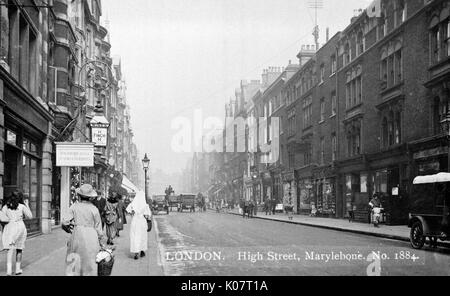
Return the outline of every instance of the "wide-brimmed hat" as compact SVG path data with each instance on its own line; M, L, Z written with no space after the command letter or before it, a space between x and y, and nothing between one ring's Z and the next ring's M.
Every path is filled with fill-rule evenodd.
M81 188L76 189L75 193L81 196L90 198L94 198L98 197L98 195L95 189L89 184L85 184L80 187Z

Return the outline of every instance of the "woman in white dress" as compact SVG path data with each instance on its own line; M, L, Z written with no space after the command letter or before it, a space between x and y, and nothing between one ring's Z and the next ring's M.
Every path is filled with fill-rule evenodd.
M0 215L1 220L8 223L4 228L2 236L3 244L5 249L8 250L7 257L7 275L12 277L12 267L14 250L16 252L16 267L15 274L20 276L23 272L21 266L23 250L25 249L25 243L27 236L27 230L23 219L32 219L32 213L30 209L28 200L23 201L21 194L15 194L10 198L9 198L7 203L2 210L2 215Z
M150 210L149 206L146 202L144 192L139 192L136 196L131 204L127 207L126 211L132 215L130 230L130 252L135 254L134 259L138 261L139 257L145 257L145 253L148 249L148 240L147 223L147 219L151 219L152 214Z

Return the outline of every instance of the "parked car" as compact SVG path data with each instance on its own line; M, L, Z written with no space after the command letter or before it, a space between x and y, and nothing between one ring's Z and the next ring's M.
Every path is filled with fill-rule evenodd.
M167 200L166 199L165 195L154 195L152 201L152 211L154 214L158 214L160 212L166 212L168 215L169 213L169 204Z
M437 240L446 241L450 240L449 216L450 196L450 173L440 173L436 175L424 176L419 176L414 179L411 197L409 206L410 210L409 219L410 236L411 246L415 249L421 249L425 244L428 237L431 246L437 246Z

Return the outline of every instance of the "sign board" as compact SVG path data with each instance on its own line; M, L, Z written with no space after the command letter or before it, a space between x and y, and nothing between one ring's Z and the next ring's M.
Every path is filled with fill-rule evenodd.
M94 143L56 143L56 167L94 167Z
M399 188L397 187L393 187L392 190L392 196L399 196Z
M106 147L107 145L108 133L108 129L106 128L97 128L93 127L91 128L92 132L92 142L96 144L94 145L97 147Z

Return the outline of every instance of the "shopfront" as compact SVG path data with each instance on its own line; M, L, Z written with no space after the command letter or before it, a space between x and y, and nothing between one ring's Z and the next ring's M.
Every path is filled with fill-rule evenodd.
M297 186L298 196L298 212L304 214L309 214L311 213L312 205L315 201L315 197L313 183L311 178L302 178L304 179L299 179Z
M290 200L291 200L294 206L294 212L298 214L298 208L299 208L298 204L297 193L297 185L295 179L295 175L293 171L291 172L285 173L283 176L283 203L284 205L288 205Z
M5 79L3 86L3 95L4 105L2 114L4 125L2 132L2 136L4 144L2 159L4 168L4 172L2 185L3 189L3 198L8 198L13 192L18 191L22 192L25 199L29 200L30 208L33 215L33 219L25 221L29 233L39 233L44 230L47 231L47 227L43 228L43 221L47 222L50 214L49 207L51 193L47 191L49 187L45 186L45 200L43 200L42 182L43 178L43 171L47 172L45 177L49 177L51 173L48 169L43 170L43 159L47 152L44 148L48 135L50 124L52 118L50 113L36 103L32 97L21 89L12 81ZM51 160L46 161L47 168ZM0 101L2 98L0 93Z
M339 218L348 217L350 210L356 209L355 214L355 220L357 221L366 223L369 222L369 216L368 205L370 201L369 182L369 174L367 171L347 173L345 173L344 178L345 185L343 189L343 195L341 207L341 214Z
M41 216L41 170L42 154L41 139L36 135L31 134L29 130L25 130L24 127L13 123L13 118L7 117L4 136L5 147L4 158L5 171L4 180L4 193L6 197L10 196L13 192L19 190L24 194L24 198L29 200L30 208L34 218L26 221L28 231L32 233L40 232Z
M336 216L336 178L327 178L325 179L317 179L315 182L315 202L318 212L323 216L332 217Z

